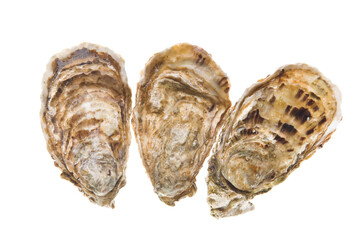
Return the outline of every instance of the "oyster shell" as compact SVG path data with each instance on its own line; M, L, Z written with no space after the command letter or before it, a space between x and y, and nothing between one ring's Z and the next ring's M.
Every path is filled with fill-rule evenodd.
M76 47L64 51L52 57L48 65L47 71L44 76L43 83L41 118L41 123L48 150L57 165L62 171L61 177L70 181L93 202L102 206L114 207L113 200L121 187L125 186L125 171L130 141L130 125L129 120L131 108L131 91L127 83L127 79L122 58L107 48L87 43L84 43Z
M225 217L239 214L253 209L253 205L248 201L258 194L267 192L274 186L285 180L292 171L299 166L301 162L309 157L330 138L341 118L340 101L340 94L338 89L317 70L304 64L284 66L270 76L248 89L240 100L236 103L227 116L216 145L214 153L209 162L208 191L208 202L211 208L211 214L215 217Z
M136 102L132 122L143 163L154 187L155 191L163 202L173 206L174 202L185 196L192 196L196 191L195 178L205 159L210 151L226 111L230 107L231 103L228 96L229 84L227 76L216 64L208 53L199 47L187 44L178 44L162 52L155 54L146 65L137 88Z

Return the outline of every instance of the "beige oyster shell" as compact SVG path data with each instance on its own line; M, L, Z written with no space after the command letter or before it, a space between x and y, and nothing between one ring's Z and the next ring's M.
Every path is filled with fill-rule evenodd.
M132 122L143 163L154 187L154 190L162 201L167 204L173 206L174 202L185 196L192 196L196 191L195 179L205 159L210 151L226 111L231 105L228 95L230 85L227 76L216 64L208 53L199 47L188 44L178 44L162 52L155 54L146 65L137 88L136 101Z
M248 201L256 195L267 192L274 186L284 181L291 172L299 166L301 162L309 157L330 138L341 118L340 103L340 94L337 88L317 70L304 64L284 66L270 76L248 89L243 96L228 113L216 145L214 153L209 162L208 191L208 202L211 208L211 214L215 217L223 217L235 215L251 210L254 206Z
M41 116L41 122L48 150L57 165L62 171L61 177L70 181L93 202L102 206L114 207L113 200L121 187L125 186L125 171L130 141L130 130L131 92L127 82L123 59L109 49L88 43L84 43L74 48L66 50L52 57L48 65L47 71L44 76L43 85Z

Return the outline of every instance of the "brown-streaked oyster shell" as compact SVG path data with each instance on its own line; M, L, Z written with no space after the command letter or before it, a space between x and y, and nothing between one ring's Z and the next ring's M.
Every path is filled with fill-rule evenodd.
M253 209L253 205L248 201L256 195L267 192L274 186L285 180L292 171L299 166L301 162L309 157L330 138L341 118L340 101L341 100L339 90L317 70L304 64L297 64L283 67L270 76L248 89L240 100L233 106L226 118L215 148L214 153L209 162L208 191L208 202L211 208L211 214L215 217L223 217L235 215Z
M93 202L102 206L114 207L113 200L121 187L125 186L125 171L130 141L130 129L131 91L127 83L127 77L125 72L123 59L109 49L88 43L84 43L76 47L64 51L52 57L48 65L47 71L44 76L43 83L41 118L41 123L48 150L57 165L62 171L61 177L70 181Z
M174 202L185 196L192 196L196 191L195 179L205 159L210 151L226 111L231 105L228 95L230 85L227 76L216 64L208 53L199 47L188 44L178 44L162 52L155 54L146 65L137 88L136 101L132 122L143 163L154 187L154 190L162 201L173 206Z

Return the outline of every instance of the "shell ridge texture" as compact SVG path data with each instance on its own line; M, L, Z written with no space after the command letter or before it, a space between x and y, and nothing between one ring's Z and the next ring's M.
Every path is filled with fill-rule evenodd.
M249 201L257 195L267 192L274 186L285 180L291 172L299 166L301 162L309 157L328 140L342 118L340 108L341 96L338 89L316 69L304 64L295 64L282 67L273 74L247 89L241 98L234 106L226 118L225 123L217 140L209 165L207 182L208 186L208 202L211 208L211 214L216 217L224 217L236 215L252 209L253 205Z
M130 130L129 121L131 105L131 91L127 83L127 79L122 58L107 48L88 43L83 43L71 49L67 49L51 58L43 79L42 106L40 114L42 127L48 150L57 165L62 171L61 177L70 181L93 202L101 206L114 207L113 200L121 187L125 186L125 172L130 142Z
M137 88L136 101L132 122L143 163L154 187L155 192L164 203L174 206L174 202L186 196L192 196L196 191L195 179L215 140L217 132L221 125L225 113L231 105L228 97L229 85L228 79L224 72L214 63L209 54L202 49L189 44L178 44L162 52L155 54L146 65Z

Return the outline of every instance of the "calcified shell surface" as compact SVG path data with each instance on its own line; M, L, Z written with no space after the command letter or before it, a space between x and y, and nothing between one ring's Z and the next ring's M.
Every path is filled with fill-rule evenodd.
M317 70L306 65L299 64L285 66L272 75L261 81L247 90L243 97L233 107L225 120L225 124L221 132L213 155L210 160L209 166L208 189L208 201L211 207L211 214L216 217L232 216L252 209L253 205L249 202L254 196L268 191L275 185L283 181L304 160L310 157L318 147L322 146L330 137L341 119L340 102L340 95L338 89Z
M207 52L200 48L189 44L179 44L154 55L146 65L137 89L136 102L132 121L143 163L154 187L154 190L162 201L169 205L174 205L174 202L185 196L191 196L196 192L195 178L205 159L209 153L214 142L218 130L222 122L224 114L231 104L228 97L229 85L227 76L215 63Z
M49 62L47 71L44 76L43 85L41 120L43 130L47 143L48 150L55 162L56 166L62 170L61 176L74 184L93 202L102 206L114 207L113 200L120 188L125 185L125 171L128 154L128 148L130 144L130 130L129 121L131 105L131 92L128 86L124 66L124 61L117 55L108 49L92 44L84 43L72 49L64 51L54 56Z

